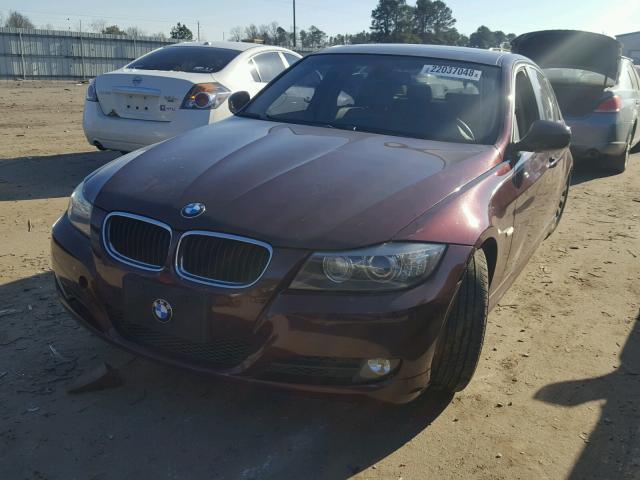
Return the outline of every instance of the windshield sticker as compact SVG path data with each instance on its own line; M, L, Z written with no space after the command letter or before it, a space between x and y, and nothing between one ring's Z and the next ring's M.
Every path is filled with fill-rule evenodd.
M445 77L470 80L479 81L483 71L470 68L461 67L445 65L424 65L420 73L424 75L428 74Z

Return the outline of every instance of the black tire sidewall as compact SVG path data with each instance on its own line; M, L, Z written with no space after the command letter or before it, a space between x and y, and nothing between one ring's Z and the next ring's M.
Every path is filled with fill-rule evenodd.
M488 311L488 272L486 256L480 248L473 253L466 267L461 284L446 321L440 333L432 365L431 376L431 385L435 388L452 392L460 391L468 385L474 373L480 358L486 327Z

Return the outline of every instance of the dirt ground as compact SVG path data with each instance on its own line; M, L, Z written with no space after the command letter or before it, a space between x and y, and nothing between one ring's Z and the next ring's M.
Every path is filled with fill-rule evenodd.
M556 233L541 246L522 275L490 316L484 352L474 380L464 392L451 398L429 392L413 404L391 407L357 399L316 397L237 385L163 366L119 351L79 327L57 302L49 262L50 227L67 206L67 196L85 175L119 154L97 151L85 142L80 124L85 87L71 82L1 82L0 88L0 479L294 479L344 479L640 479L640 154L635 155L626 174L611 177L589 168L578 168L564 218ZM66 387L75 377L104 360L119 368L126 382L118 388L76 395L66 394Z

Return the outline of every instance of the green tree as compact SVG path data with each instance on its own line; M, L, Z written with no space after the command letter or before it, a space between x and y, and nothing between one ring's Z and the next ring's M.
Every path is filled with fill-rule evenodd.
M486 49L494 47L507 47L516 36L514 33L505 34L502 30L492 31L487 27L483 25L478 28L476 32L472 33L469 39L469 46L473 47Z
M299 34L300 46L303 48L309 48L311 47L309 34L304 30L300 30L298 36Z
M117 25L112 25L104 28L101 33L103 34L118 35L126 35L126 32L123 30Z
M313 48L318 48L324 46L326 43L326 37L327 37L326 33L312 24L309 28L308 34L310 38L310 43Z
M456 20L453 16L452 10L442 1L437 0L432 3L433 10L432 25L433 31L436 37L450 30L454 27Z
M4 27L17 28L34 29L35 27L28 17L16 11L10 11L6 21L5 21Z
M289 44L289 33L283 28L279 26L278 26L276 34L276 44L282 46L288 46Z
M348 44L364 44L372 42L372 38L371 33L364 31L354 34L347 35L346 40Z
M187 40L193 40L193 34L191 30L185 25L179 22L170 30L170 36L172 39Z
M328 44L333 46L334 45L343 45L347 43L347 40L344 34L337 34L337 35L329 37Z
M417 0L414 12L414 32L418 35L424 38L429 33L433 32L433 19L434 13L433 2L430 0Z
M479 27L476 31L470 35L469 42L469 46L479 48L487 49L496 46L496 37L494 33L487 27L483 25Z
M407 40L406 36L411 34L411 25L413 13L413 7L407 5L405 0L379 0L378 6L372 11L371 33L374 39L379 42L402 42Z

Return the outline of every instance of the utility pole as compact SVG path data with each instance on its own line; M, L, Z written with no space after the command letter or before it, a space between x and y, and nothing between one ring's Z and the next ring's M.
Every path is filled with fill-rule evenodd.
M197 21L197 40L200 41L200 23L201 22Z
M294 48L296 47L297 43L296 36L297 38L296 31L296 7L295 0L293 0L293 44Z

